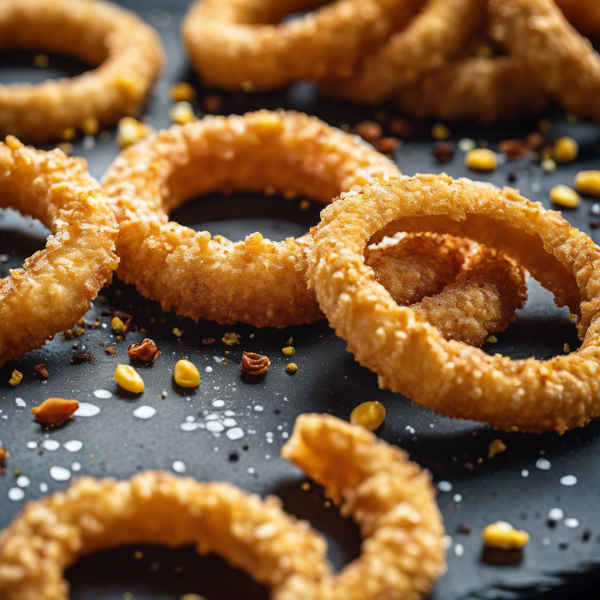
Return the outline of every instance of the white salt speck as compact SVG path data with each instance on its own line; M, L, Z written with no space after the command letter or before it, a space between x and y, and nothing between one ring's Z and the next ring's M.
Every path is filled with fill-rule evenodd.
M184 462L182 461L175 461L172 466L173 470L178 473L184 473L186 470L186 466Z
M219 421L210 421L206 423L206 429L211 432L215 433L219 433L223 431L225 429L224 428L223 424Z
M572 475L568 475L561 477L560 482L563 486L572 486L576 484L577 482L577 477L576 477Z
M254 410L258 412L262 412L264 409L264 407L260 405L256 405L255 407L254 405Z
M414 434L416 431L412 426L408 425L405 428L405 430L412 434Z
M193 416L189 416L187 417L186 418L186 422L190 423L195 421L195 417Z
M48 486L46 483L42 482L41 484L40 482L39 488L41 493L46 493L48 490Z
M180 429L184 431L193 431L197 429L198 425L195 423L185 422L180 425Z
M579 521L575 518L568 518L564 520L564 525L569 528L575 528L579 526Z
M464 552L464 548L462 544L458 543L455 546L455 553L457 557L459 557L463 556Z
M218 363L222 362L225 359L217 356L213 356L214 361Z
M78 417L91 417L95 416L100 413L100 408L93 404L80 402L79 404L79 408L75 411L74 415Z
M233 427L235 428L230 429L226 432L226 436L231 440L235 440L239 439L244 436L244 432L242 428L238 427Z
M536 182L533 182L531 186L532 190L537 193L538 192L540 192L541 188L540 184Z
M454 502L458 503L462 501L462 497L461 494L455 494L453 498Z
M20 407L26 407L26 405L25 401L21 398L15 398L16 405Z
M13 501L19 501L23 499L25 495L24 491L22 489L18 488L12 488L8 490L8 498Z
M93 391L93 395L97 398L105 399L109 399L113 397L113 395L110 391L101 389Z
M50 468L50 475L54 480L59 481L68 481L71 477L71 473L68 469L61 467L55 466Z
M228 410L224 412L224 415L227 417L233 417L235 416L235 412L230 410Z
M213 401L212 406L218 408L223 407L225 404L226 403L222 400L218 399Z
M234 427L237 423L235 419L231 418L226 418L222 420L224 427Z
M35 449L38 447L38 443L34 441L31 441L27 443L27 448L31 449Z
M288 439L289 435L289 433L287 432L283 432L282 434L282 438L284 439Z
M529 471L525 469L521 471L521 476L525 478L529 476Z
M133 413L135 417L141 419L146 420L151 418L155 415L157 411L153 407L147 406L141 406L135 409Z
M551 467L551 462L544 458L540 458L536 463L536 467L541 470L549 470Z
M247 471L249 474L253 474L255 473L255 469L251 467L250 466L247 470Z
M551 542L549 538L544 538L542 541L542 545L546 546L550 546Z
M473 139L469 138L463 138L457 142L458 149L464 152L468 152L471 150L475 149L477 145L475 141Z
M596 203L591 207L591 211L590 212L594 215L600 215L600 203Z
M81 470L81 464L77 462L76 462L71 465L71 470L76 472Z
M43 444L42 444L45 449L49 451L55 451L59 449L60 447L60 443L54 440L53 440L47 439L49 440L44 440Z
M68 451L73 453L77 452L81 450L83 446L82 442L78 440L71 440L63 444L63 447Z
M564 516L564 512L559 508L554 508L549 511L548 516L551 520L556 521L561 521Z
M446 481L439 481L437 485L438 489L442 492L449 492L451 491L453 486L450 482Z
M205 372L209 373L213 372L213 368L209 366L208 365L205 369Z
M16 481L16 485L21 488L24 488L29 486L31 482L30 482L29 478L23 475L22 475L18 477Z

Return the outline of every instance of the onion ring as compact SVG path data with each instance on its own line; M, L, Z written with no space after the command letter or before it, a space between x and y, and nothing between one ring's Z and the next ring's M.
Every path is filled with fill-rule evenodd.
M501 56L493 59L474 57L463 59L451 63L443 69L431 72L413 85L400 91L395 97L396 103L401 110L417 118L436 118L450 121L468 119L476 119L484 123L489 123L502 119L513 119L527 112L536 112L546 107L547 99L540 87L532 79L529 69L511 56Z
M281 453L323 484L335 503L342 503L342 514L351 514L359 523L366 539L361 557L346 567L337 578L325 558L326 542L304 522L299 522L281 510L281 501L273 496L263 500L226 483L199 483L190 478L180 478L169 473L145 472L127 481L79 479L68 490L28 504L11 525L0 534L0 594L4 600L27 600L33 598L68 600L68 585L63 576L64 569L83 555L109 547L141 542L179 546L195 543L198 554L217 553L271 589L273 599L284 600L345 598L367 600L381 598L383 589L397 597L422 598L444 568L443 526L429 477L401 451L381 441L360 426L352 426L331 416L305 415L297 421L294 434Z
M302 18L285 23L279 23L286 15L324 4L322 0L200 0L193 5L183 24L183 39L194 68L207 84L227 89L264 90L282 87L293 80L347 75L366 52L373 50L390 35L392 31L411 18L414 7L423 0L338 0Z
M553 97L566 108L581 117L588 117L600 124L600 104L596 101L600 90L600 56L594 51L590 42L579 34L569 23L553 0L489 0L489 11L492 37L507 48L511 55L524 62L529 69L532 77L536 79L547 94Z
M47 153L23 146L16 138L8 136L6 144L0 143L0 208L10 207L39 220L53 232L44 250L37 252L25 261L22 269L11 271L11 275L0 281L0 365L8 360L17 358L27 351L41 347L55 334L69 328L88 311L99 289L107 282L118 263L114 250L118 231L111 211L105 203L103 194L98 184L87 172L87 164L83 159L68 158L59 149Z
M372 182L357 193L346 195L323 211L321 224L314 229L314 253L309 260L309 283L315 289L320 306L337 333L346 340L357 361L378 373L380 387L408 395L414 401L449 416L486 422L499 429L538 432L555 430L561 433L573 427L581 427L600 414L600 250L588 236L570 226L559 214L525 200L513 189L502 190L464 180L424 175ZM432 327L420 319L411 308L397 306L364 263L363 251L366 244L401 230L442 231L469 238L506 252L530 271L537 280L554 294L556 303L579 316L578 331L583 343L578 351L542 362L532 359L514 360L498 355L490 356L477 349L454 341L447 341Z
M600 38L600 4L595 0L554 0L572 25L585 35L595 38Z
M84 127L87 120L94 119L98 125L115 123L121 116L135 114L147 95L163 64L163 53L159 36L135 14L110 3L101 1L61 0L3 0L0 4L0 50L39 49L75 56L92 65L100 65L97 69L73 78L47 82L33 86L28 84L0 85L0 136L12 134L30 141L42 142L62 138L65 130L71 127Z

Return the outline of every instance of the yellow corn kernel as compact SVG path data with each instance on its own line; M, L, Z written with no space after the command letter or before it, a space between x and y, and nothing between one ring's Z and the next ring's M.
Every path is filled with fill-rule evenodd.
M187 360L180 360L176 363L174 375L175 382L181 387L188 388L197 387L200 383L200 373L194 364Z
M144 389L144 383L140 375L129 365L119 364L116 369L114 375L114 379L118 385L127 391L134 393L141 393Z
M186 82L178 82L171 87L170 92L171 99L175 102L188 102L192 100L196 97L196 92L193 86Z
M487 343L497 343L498 341L497 337L493 335L490 335L486 340Z
M226 332L223 337L222 340L225 344L229 346L238 345L240 342L241 335L238 334L234 332Z
M117 143L119 148L123 149L136 143L147 136L151 132L151 128L131 117L121 118L118 124Z
M577 158L579 149L577 142L572 137L562 137L555 141L553 149L553 156L556 161L562 163L572 162Z
M575 190L565 185L557 185L551 189L549 197L554 204L567 208L577 208L581 201L580 197Z
M542 162L541 164L542 168L545 172L553 172L556 170L557 166L555 161L551 158L545 158Z
M172 332L176 337L181 338L183 335L185 330L174 327L176 328L173 328Z
M288 363L286 366L287 371L291 373L293 373L297 372L298 368L296 364L294 363Z
M507 448L503 441L497 438L492 441L489 446L488 457L489 459L500 453L504 452Z
M17 370L13 370L9 383L12 386L17 386L21 382L23 378L23 374L19 371Z
M126 327L124 322L118 317L114 317L111 322L111 326L115 333L119 335L123 335L126 331Z
M506 549L518 549L522 548L529 542L530 538L529 534L524 531L515 529L507 523L499 522L488 525L481 534L486 546L490 547Z
M289 347L285 347L282 349L282 353L287 356L290 356L295 354L295 348L288 346Z
M259 232L256 232L249 235L245 238L245 251L257 251L264 247L262 243L264 239L263 235Z
M172 106L169 112L169 116L172 122L178 124L182 125L190 122L195 119L192 105L188 102L178 102Z
M582 171L577 174L575 180L575 189L580 193L597 197L600 197L600 170L591 170L589 171Z
M385 419L386 415L385 407L380 403L376 401L367 401L357 406L352 412L350 418L350 423L361 425L372 431L374 431L379 428Z
M98 119L94 117L88 117L82 122L81 128L84 134L93 136L97 134L100 128L100 125Z
M486 148L479 148L469 151L465 156L465 163L467 167L474 170L487 171L494 171L497 167L498 161L496 153Z
M432 128L431 133L433 138L437 140L444 140L450 137L450 132L447 126L441 123L436 123Z

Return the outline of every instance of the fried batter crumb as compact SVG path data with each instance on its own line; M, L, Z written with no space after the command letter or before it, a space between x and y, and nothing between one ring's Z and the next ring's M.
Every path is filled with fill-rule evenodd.
M231 346L239 344L240 342L241 335L238 334L234 332L226 332L223 337L222 340L226 345Z
M47 363L43 363L33 367L34 372L43 378L47 378L49 377L49 373L46 368L45 369Z
M80 364L86 362L90 362L96 359L95 358L94 356L86 353L79 353L74 356L73 356L71 360L71 364L74 365Z
M497 438L492 441L489 446L488 458L492 458L496 455L505 451L507 448L503 441Z
M176 337L181 338L183 335L185 330L174 327L176 328L173 328L172 332Z
M130 359L145 362L152 362L157 356L161 354L153 340L146 338L139 344L134 344L129 347L128 351Z
M52 397L54 398L49 398L40 405L31 409L32 414L36 417L36 422L48 425L59 425L68 420L72 419L75 412L79 407L79 403L75 400L70 400Z
M203 337L202 342L204 345L211 345L215 343L217 339L213 338L204 338Z
M16 386L20 384L23 378L23 374L19 371L17 370L13 370L9 383L12 386Z
M114 355L115 354L115 350L114 349L109 347L110 348L106 348L105 352L110 355Z
M241 367L242 374L257 377L264 375L268 370L271 363L268 357L256 353L244 352L242 356Z

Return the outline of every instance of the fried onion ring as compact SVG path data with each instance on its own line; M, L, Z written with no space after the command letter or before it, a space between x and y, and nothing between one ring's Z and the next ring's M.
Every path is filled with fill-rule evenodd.
M118 231L112 212L106 204L100 186L87 172L87 164L82 158L68 158L59 149L47 153L23 146L16 138L8 136L6 144L0 143L0 208L10 207L39 220L53 232L45 248L27 259L21 269L11 271L11 275L0 281L0 365L8 360L17 358L27 351L41 347L55 334L70 328L88 311L99 289L107 282L118 263L114 250Z
M489 7L492 35L496 41L506 46L511 55L523 61L528 67L532 77L538 80L541 87L567 109L579 116L593 119L596 123L600 123L600 105L597 100L600 89L600 57L593 49L591 43L573 28L553 0L490 0Z
M331 416L306 415L298 419L294 434L281 453L326 487L326 493L360 524L365 541L361 557L345 568L339 576L334 576L325 556L327 542L306 524L282 512L280 499L268 496L264 501L227 483L199 483L190 478L180 478L169 473L149 472L134 476L130 481L83 479L74 482L68 490L28 504L11 525L0 534L0 596L5 600L68 599L68 585L62 571L82 556L109 547L140 542L178 546L195 544L199 554L217 553L271 589L273 600L320 600L347 599L374 600L393 593L393 598L420 598L427 593L444 568L443 526L428 475L408 460L403 452L381 441L360 426L352 426Z
M88 119L95 119L99 125L115 123L122 116L135 114L147 95L163 64L163 53L159 36L135 14L110 3L97 0L3 0L0 4L0 51L19 49L40 49L74 56L98 68L74 78L49 81L33 86L29 84L0 85L0 137L10 134L32 141L40 142L62 138L65 130L71 127L82 128Z
M600 248L586 235L570 226L559 214L523 199L514 189L501 190L465 180L423 175L371 182L357 193L346 194L322 212L322 221L314 230L314 252L309 260L309 283L314 287L323 312L359 362L379 374L379 386L406 395L416 402L449 416L486 422L499 429L538 432L555 430L560 433L584 425L600 414ZM545 287L553 293L558 306L567 305L579 318L578 331L583 343L578 351L542 362L533 359L513 360L500 355L490 356L471 346L445 339L410 308L398 306L365 265L363 252L366 245L400 230L445 232L474 240L506 252L525 267Z
M183 25L183 39L195 70L200 74L205 83L227 89L262 90L279 88L294 80L347 75L365 53L373 50L388 37L395 28L400 26L412 16L413 8L423 0L337 0L301 18L281 24L282 17L322 5L324 0L200 0L193 5Z
M585 35L595 38L600 38L600 4L595 0L554 0L572 25Z

